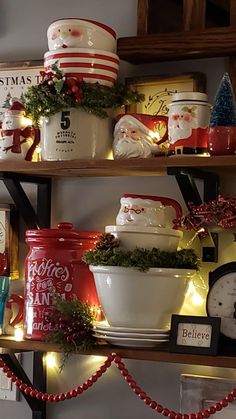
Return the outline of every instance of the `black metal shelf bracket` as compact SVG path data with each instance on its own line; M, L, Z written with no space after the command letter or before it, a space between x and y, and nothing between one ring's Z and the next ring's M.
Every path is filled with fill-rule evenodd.
M219 192L219 176L216 174L207 171L203 171L198 169L190 168L171 167L167 169L167 174L175 176L177 182L187 207L190 208L189 204L192 203L196 205L200 205L204 202L206 202L217 199ZM210 233L206 238L202 240L202 262L217 262L218 258L218 233ZM203 200L200 194L196 183L196 179L203 180Z
M8 367L13 371L16 376L29 386L38 390L42 392L46 392L46 368L44 360L44 353L40 352L33 352L33 384L30 380L16 357L15 354L11 352L1 354L1 357ZM25 399L29 406L32 412L32 419L46 419L46 402L37 399L27 395L22 391L21 393Z
M2 180L15 204L18 210L28 229L34 229L50 227L51 211L51 178L40 177L9 172L0 172L0 180ZM37 184L37 207L36 212L22 186L21 183L26 183Z
M217 199L217 197L219 194L219 176L216 174L198 169L188 168L171 167L167 169L167 174L175 176L177 182L187 207L189 208L189 203L192 203L199 206L202 202L206 202ZM200 179L204 181L203 192L203 200L201 197L196 184L196 179Z

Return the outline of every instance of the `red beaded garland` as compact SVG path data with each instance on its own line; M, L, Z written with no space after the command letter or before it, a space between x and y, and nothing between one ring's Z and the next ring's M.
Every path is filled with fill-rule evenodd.
M126 367L119 356L113 353L109 355L103 365L86 381L78 387L65 393L57 394L53 394L43 393L29 386L16 376L4 362L0 356L0 367L6 375L16 386L28 396L47 402L58 402L73 398L87 390L103 375L111 365L112 362L114 361L121 373L121 374L129 386L147 406L166 417L173 419L206 419L218 411L219 411L228 406L228 404L236 399L236 388L232 389L232 391L225 396L225 398L219 401L214 405L203 411L196 413L185 414L177 413L159 404L153 400L138 386Z

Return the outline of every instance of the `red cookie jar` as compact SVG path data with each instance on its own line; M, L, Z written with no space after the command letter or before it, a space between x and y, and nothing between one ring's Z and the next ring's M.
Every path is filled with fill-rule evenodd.
M30 230L26 231L26 242L30 248L25 261L25 288L24 297L25 301L24 320L24 337L29 339L42 340L49 332L53 330L51 323L47 321L47 317L52 309L52 290L67 300L74 298L78 299L89 304L94 308L99 306L99 302L92 273L89 271L88 267L81 259L84 252L93 248L97 242L99 233L93 232L74 231L72 223L59 223L58 228L52 229Z

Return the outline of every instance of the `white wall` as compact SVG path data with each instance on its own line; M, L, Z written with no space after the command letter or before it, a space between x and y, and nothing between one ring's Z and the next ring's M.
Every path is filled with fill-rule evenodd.
M0 29L1 40L0 47L1 61L41 59L47 50L46 30L51 21L63 17L81 17L99 20L113 27L120 36L136 35L136 8L137 0L42 0L37 2L29 0L2 0L0 7L1 24ZM88 230L103 230L105 225L114 223L114 218L118 209L120 196L126 192L170 195L184 205L182 198L174 178L169 177L107 178L93 178L63 179L54 184L53 225L62 220L73 222L76 228ZM116 368L112 368L97 385L79 398L48 407L48 419L74 419L78 417L89 419L133 419L150 418L157 414L144 406L126 385ZM125 362L138 382L153 398L174 409L179 408L179 375L184 372L227 376L232 377L234 373L230 370L218 370L211 368L126 360ZM122 62L120 76L173 73L191 71L202 71L207 74L209 99L212 100L218 83L226 67L226 60L222 59L186 61L175 63L160 63L149 65L132 66ZM73 356L60 376L57 372L48 374L48 392L66 391L80 384L94 372L101 361L89 356ZM16 403L0 401L0 417L28 419L32 416L25 402ZM26 367L30 368L30 359L28 355L24 357ZM6 193L3 189L1 201L5 200ZM22 282L13 285L17 289Z

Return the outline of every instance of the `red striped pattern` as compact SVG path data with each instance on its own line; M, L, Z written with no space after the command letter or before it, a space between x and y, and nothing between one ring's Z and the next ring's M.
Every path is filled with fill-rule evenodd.
M70 73L66 72L66 74L68 77L81 78L85 78L83 79L90 78L91 78L109 81L109 82L114 83L116 79L108 76L97 74L78 73Z
M74 68L78 67L79 68L93 68L105 70L110 72L118 74L118 69L105 65L101 64L94 64L92 65L88 63L66 62L68 63L60 63L60 68L62 69L74 67Z
M73 52L68 53L64 52L66 53L54 53L47 55L47 52L45 55L45 61L53 59L68 58L93 58L110 61L115 63L118 64L119 64L119 58L116 58L108 55L93 53L71 53Z

